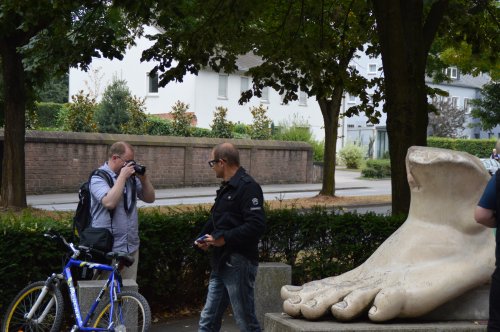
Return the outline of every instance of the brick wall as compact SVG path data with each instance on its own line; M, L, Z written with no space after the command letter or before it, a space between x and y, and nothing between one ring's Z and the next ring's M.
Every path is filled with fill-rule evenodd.
M228 140L208 138L194 138L83 133L28 131L26 135L25 153L26 161L26 194L36 194L69 192L74 193L93 169L99 167L107 158L107 148L116 141L127 141L135 147L135 155L136 161L146 166L152 182L156 189L188 186L202 186L220 183L207 164L213 146L224 141L232 142L239 148L241 165L261 184L284 183L311 183L313 179L312 149L310 145L300 142L237 140Z

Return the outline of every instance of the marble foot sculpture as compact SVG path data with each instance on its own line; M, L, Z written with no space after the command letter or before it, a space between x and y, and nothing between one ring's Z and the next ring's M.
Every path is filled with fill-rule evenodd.
M302 316L311 320L318 319L330 311L337 320L347 321L367 313L370 320L378 322L398 318L419 317L473 288L489 282L494 266L494 255L495 241L492 231L476 223L474 219L474 209L490 176L477 158L468 154L449 150L423 147L410 147L406 159L407 174L411 192L411 201L409 214L406 222L378 248L367 261L357 268L341 275L310 282L300 286L283 286L281 292L285 312L294 317Z

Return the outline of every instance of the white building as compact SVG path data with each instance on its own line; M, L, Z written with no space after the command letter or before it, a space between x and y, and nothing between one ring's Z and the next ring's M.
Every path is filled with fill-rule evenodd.
M171 82L164 87L158 87L158 77L150 78L149 73L155 64L140 61L142 51L150 46L152 42L143 37L136 41L137 45L129 48L122 61L99 58L94 58L87 73L75 68L70 68L69 81L69 96L76 95L81 89L86 93L94 93L99 101L106 86L112 81L113 75L125 80L132 94L141 98L145 98L145 104L149 114L169 113L176 101L181 101L189 105L189 111L195 113L198 123L198 127L210 128L216 107L222 106L228 109L228 120L238 123L252 124L253 119L249 108L262 104L268 108L267 115L277 126L283 121L291 121L295 116L309 123L316 138L321 140L324 136L323 120L319 106L314 98L309 98L304 94L300 94L300 100L283 105L280 95L272 89L266 88L261 98L253 97L251 101L243 105L238 104L241 92L249 89L251 82L251 78L243 75L245 71L258 64L256 57L242 56L238 61L239 72L231 74L221 74L208 70L201 70L198 76L187 74L181 83L177 82ZM157 33L154 27L145 27L145 34L151 34Z
M149 72L154 68L154 63L140 62L142 51L150 47L152 42L145 38L138 38L135 46L130 47L121 61L98 58L94 58L88 72L72 68L69 75L69 96L77 94L80 90L93 95L99 100L106 87L115 76L126 81L132 95L145 99L145 104L149 114L169 113L177 100L189 105L189 111L197 115L198 127L210 128L216 107L222 106L228 109L227 119L236 123L251 124L253 119L249 108L262 104L268 108L267 115L277 125L284 121L289 122L295 117L309 124L316 139L320 140L324 138L323 119L319 106L315 99L300 93L299 100L283 105L281 96L274 89L266 88L261 98L254 97L247 103L243 105L238 104L241 92L248 89L252 79L243 74L250 68L259 64L259 59L253 56L243 56L239 58L237 64L239 71L229 75L202 69L197 76L188 73L181 82L171 82L165 87L158 87L158 77L150 77ZM382 111L379 125L367 124L367 117L357 116L352 118L340 119L339 138L337 144L337 151L348 142L356 142L366 148L369 155L381 158L388 149L388 142L385 128L386 115ZM449 74L452 79L450 83L436 85L429 81L428 84L449 92L451 102L461 107L469 108L468 101L478 97L480 88L489 80L487 76L473 77L462 75L455 69L450 69ZM354 59L352 63L361 74L369 79L378 76L383 76L381 58L370 58L364 54L360 54L360 58ZM463 137L482 138L494 135L500 137L500 128L490 134L482 133L477 129L466 128ZM345 94L342 111L359 103L359 98ZM153 27L145 27L145 34L154 34L159 32ZM380 112L383 106L379 106Z

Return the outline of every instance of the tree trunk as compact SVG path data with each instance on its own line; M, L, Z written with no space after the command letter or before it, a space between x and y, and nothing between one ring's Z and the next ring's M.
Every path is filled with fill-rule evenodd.
M426 131L428 122L427 99L425 80L425 68L427 57L427 51L423 31L423 5L421 0L392 0L388 1L374 0L374 9L381 48L385 82L385 110L387 114L387 128L391 163L392 193L392 214L408 213L410 204L410 192L407 178L405 162L408 148L414 145L426 146Z
M25 178L25 156L24 152L25 134L25 117L26 91L24 69L21 56L16 50L16 43L10 40L0 42L3 69L4 91L4 114L5 118L4 135L4 153L2 163L2 177L0 205L3 207L16 208L23 208L27 206L26 201Z
M343 89L335 89L331 100L326 100L325 98L317 99L324 119L325 134L324 157L323 175L322 188L319 194L322 195L331 196L335 196L335 178L336 156L336 148L338 132L338 127L341 101Z

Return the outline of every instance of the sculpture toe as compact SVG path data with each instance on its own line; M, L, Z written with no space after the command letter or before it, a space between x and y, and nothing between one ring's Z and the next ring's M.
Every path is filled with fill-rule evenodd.
M392 319L398 316L401 312L403 308L404 304L406 300L406 293L404 289L400 288L388 288L380 291L376 296L373 305L370 309L368 315L370 320L376 322L380 322Z
M346 296L343 301L339 302L335 304L331 307L331 311L334 317L338 320L342 321L346 321L351 320L357 317L367 310L369 306L373 301L379 290L378 288L364 288L355 290Z

